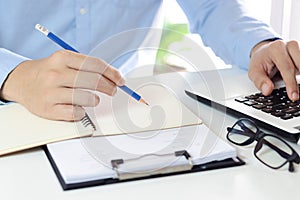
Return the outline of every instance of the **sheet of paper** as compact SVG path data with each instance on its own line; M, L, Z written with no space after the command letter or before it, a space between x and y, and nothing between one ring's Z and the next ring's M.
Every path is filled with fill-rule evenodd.
M97 108L89 108L88 112L97 128L97 132L93 136L102 135L108 135L139 132L152 130L156 130L179 127L195 124L200 124L201 120L190 111L177 99L175 94L170 90L164 86L157 83L147 83L147 85L141 85L137 88L133 87L133 89L143 97L149 104L148 106L137 101L119 89L115 97L110 97L99 93L101 101Z
M146 170L156 170L163 167L176 165L182 161L183 157L177 158L169 154L179 150L187 150L191 156L194 164L201 164L216 160L221 160L237 156L236 151L233 147L219 138L213 133L203 124L199 125L182 127L182 128L167 129L160 132L154 131L132 134L127 134L104 137L97 137L77 139L55 143L47 145L49 151L66 183L78 183L86 181L97 180L112 177L116 177L116 173L112 169L111 164L111 160L118 159L124 159L125 163L134 161L135 164L130 168L125 169L131 172L135 170L141 171Z

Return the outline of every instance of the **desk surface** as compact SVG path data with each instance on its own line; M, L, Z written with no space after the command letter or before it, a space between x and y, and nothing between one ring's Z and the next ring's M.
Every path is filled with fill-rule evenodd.
M44 152L41 148L37 148L8 156L0 157L0 197L5 200L26 199L34 200L37 199L51 200L56 199L70 200L83 199L87 200L94 199L121 199L126 198L142 200L151 199L186 199L187 195L191 199L198 199L202 197L204 199L253 199L257 200L262 199L298 199L300 182L300 171L299 166L296 166L296 172L290 174L287 169L281 170L272 170L262 164L254 157L252 147L238 148L239 155L246 163L246 165L238 167L181 175L153 179L86 188L69 191L63 191L53 170ZM224 139L226 127L232 125L236 119L221 112L213 110L209 107L200 104L184 95L182 85L180 84L173 84L172 88L183 102L200 116L207 125ZM158 79L173 83L172 79L176 77L172 75L162 75ZM292 144L296 149L300 154L300 146Z

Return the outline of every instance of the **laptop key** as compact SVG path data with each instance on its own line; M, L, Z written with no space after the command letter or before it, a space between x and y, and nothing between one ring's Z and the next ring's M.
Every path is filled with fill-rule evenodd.
M254 100L257 102L262 103L268 102L268 99L261 97Z
M246 99L253 99L251 100L259 98L259 96L255 94L253 95L245 96Z
M237 97L239 98L235 98L235 101L242 103L250 100L246 99L248 98L241 97Z
M266 107L266 105L262 104L253 104L255 105L251 106L257 109L262 109Z
M293 118L293 115L291 114L286 114L280 117L280 118L285 120Z
M251 106L252 106L258 103L254 101L247 101L243 103L246 105Z
M271 115L278 117L281 117L285 115L285 113L281 111L274 111L276 112L272 112Z
M270 113L274 111L273 109L269 107L266 107L262 109L263 112Z
M280 104L272 106L273 109L280 111L284 109L290 108L284 103L283 103L281 104Z
M282 111L288 114L292 114L298 111L296 110L298 109L292 108L288 108L283 110Z
M300 115L300 111L296 111L298 112L293 113L294 118L295 117L299 117Z

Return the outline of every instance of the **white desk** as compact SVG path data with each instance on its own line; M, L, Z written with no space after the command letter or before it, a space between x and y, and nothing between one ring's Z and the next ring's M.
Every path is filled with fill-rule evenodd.
M45 154L42 149L38 148L7 156L0 157L0 198L4 200L28 199L33 200L37 199L50 200L56 200L61 199L65 200L114 199L135 199L139 200L152 199L202 199L228 199L232 200L236 199L263 200L270 199L274 200L279 199L299 199L300 175L300 171L299 166L295 166L297 172L289 173L287 169L281 170L272 170L260 163L253 155L253 147L247 147L243 148L239 148L239 155L247 164L243 166L174 176L124 183L86 188L68 191L63 191L53 170ZM163 79L168 78L168 82L172 84L172 88L178 90L178 95L187 106L197 112L206 124L210 126L218 135L224 138L227 126L231 126L236 119L230 116L225 116L223 112L213 111L208 107L200 104L184 95L182 85L178 82L171 81L175 78L171 75L163 75L158 78ZM293 145L297 150L300 154L300 147ZM212 121L211 120L212 112L214 117Z

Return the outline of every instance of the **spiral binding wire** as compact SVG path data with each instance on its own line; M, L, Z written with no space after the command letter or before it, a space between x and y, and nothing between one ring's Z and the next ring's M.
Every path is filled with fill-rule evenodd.
M86 112L84 117L83 117L81 121L84 127L92 126L91 127L95 130L93 131L96 131L96 126L95 125L90 118Z

